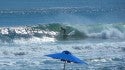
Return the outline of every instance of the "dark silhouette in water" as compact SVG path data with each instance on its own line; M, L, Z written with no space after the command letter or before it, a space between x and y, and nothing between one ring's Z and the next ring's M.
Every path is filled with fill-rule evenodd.
M66 29L62 27L61 28L61 33L63 37L63 39L66 39L67 38Z
M66 29L62 27L61 26L61 30L64 35L66 34Z

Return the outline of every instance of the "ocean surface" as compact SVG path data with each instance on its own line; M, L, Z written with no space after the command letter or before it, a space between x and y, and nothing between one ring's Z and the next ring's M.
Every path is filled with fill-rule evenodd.
M65 0L61 1L57 0L50 0L52 1L46 0L30 0L32 1L27 0L23 0L19 1L13 0L12 1L4 0L5 1L0 0L0 70L62 70L63 68L63 62L59 60L50 58L45 56L45 55L53 53L58 53L63 51L66 50L70 51L71 53L87 63L88 63L88 65L84 64L80 64L70 63L66 65L66 69L69 70L125 70L125 12L125 1L121 0L117 1L118 0L109 0L111 1L105 0L92 0L94 1L86 0L78 0L80 1L74 0L69 0L71 1ZM61 31L61 27L65 28L67 37L63 39L63 35Z

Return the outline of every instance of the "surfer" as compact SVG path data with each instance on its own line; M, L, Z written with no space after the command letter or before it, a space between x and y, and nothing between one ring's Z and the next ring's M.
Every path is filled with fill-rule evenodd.
M67 38L66 29L62 27L61 28L61 33L63 37L63 39L66 39Z
M61 28L61 32L64 34L62 35L66 35L66 29L62 27Z

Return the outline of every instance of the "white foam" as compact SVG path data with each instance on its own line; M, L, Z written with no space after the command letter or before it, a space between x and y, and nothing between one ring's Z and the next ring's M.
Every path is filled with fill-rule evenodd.
M28 44L37 43L35 44L39 43L50 42L55 42L57 40L55 38L45 37L40 38L36 37L33 37L28 39L20 38L22 39L17 39L13 40L15 44Z
M1 34L9 34L8 31L8 29L7 28L3 28L2 30L1 28Z

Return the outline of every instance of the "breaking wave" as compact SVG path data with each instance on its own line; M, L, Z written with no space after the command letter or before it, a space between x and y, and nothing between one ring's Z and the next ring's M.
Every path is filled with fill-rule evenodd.
M65 35L67 36L65 40L72 40L89 38L93 38L110 39L125 39L124 37L125 35L125 25L123 24L92 24L84 25L86 24L82 25L74 25L76 24L70 25L70 24L68 25L56 23L51 23L53 24L42 24L42 25L40 24L32 26L28 26L12 27L1 27L0 30L0 40L4 42L6 41L10 42L14 40L20 40L24 39L26 40L30 40L34 39L35 40L46 41L63 40L64 40L63 36L64 36L63 32L61 31L61 27L63 27L66 31Z
M109 39L125 39L124 35L125 37L125 30L124 32L125 28L125 24L119 23L121 24L97 24L88 26L86 32L87 30L87 36L92 38L96 38Z
M72 27L61 24L57 24L56 23L52 24L38 25L31 26L19 27L4 27L0 28L0 39L3 41L12 41L16 39L29 39L34 38L32 39L36 38L34 39L40 39L42 41L41 39L45 39L47 41L46 39L52 40L52 38L58 40L62 40L64 35L63 36L63 32L62 34L61 31L60 27L62 27L66 29L67 40L68 39L74 39L85 38L86 35L83 33Z

